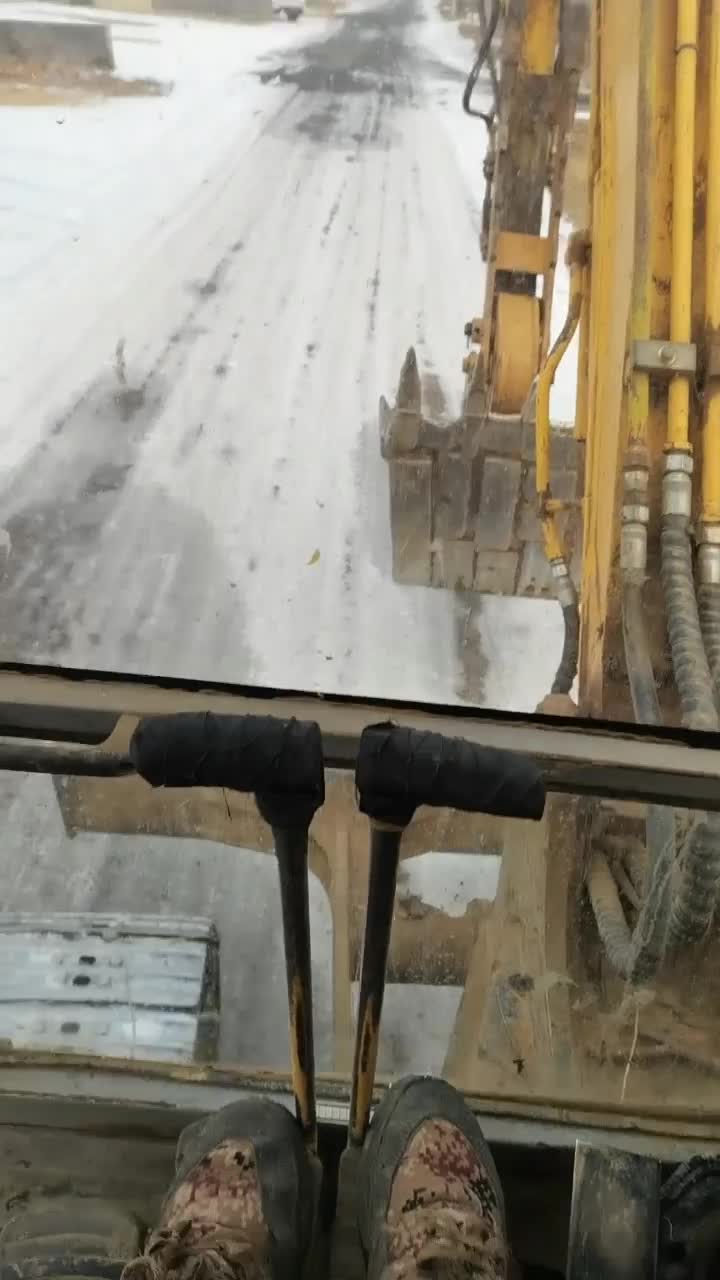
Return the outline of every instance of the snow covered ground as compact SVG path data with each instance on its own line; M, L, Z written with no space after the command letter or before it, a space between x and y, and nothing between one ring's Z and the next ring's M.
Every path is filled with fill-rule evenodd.
M449 596L397 586L390 578L386 472L376 450L376 397L393 389L405 347L415 341L423 366L439 380L451 412L459 406L463 322L482 292L477 246L483 128L459 112L462 47L444 60L456 32L408 3L344 18L246 28L180 19L123 15L112 20L118 73L172 86L166 96L105 99L80 105L4 108L0 156L3 219L0 320L6 339L1 381L0 482L12 552L0 647L8 658L443 700L454 699L459 685L456 606ZM515 703L532 706L546 689L554 657L519 694L502 642L476 695L491 705L515 685ZM547 626L558 632L554 607L512 606Z
M179 18L111 14L119 76L158 81L165 93L0 109L0 523L10 534L10 562L0 603L0 656L11 659L451 702L462 684L463 605L449 593L397 586L391 579L386 469L377 448L376 399L393 391L404 352L411 342L451 412L459 408L464 323L483 295L478 242L484 127L462 115L459 100L470 49L427 0L381 0L340 17L246 28ZM209 845L151 842L111 838L63 837L52 788L42 779L4 781L0 876L7 908L191 911L215 916L227 945L224 970L238 976L224 1051L258 1062L284 1062L284 985L273 860ZM486 671L475 695L489 706L532 708L546 691L557 661L561 623L556 605L487 599L472 618ZM327 1063L329 1017L327 902L313 885L321 1062ZM469 859L463 873L469 896L482 893L480 860ZM456 999L444 994L438 1034ZM11 7L42 14L42 4ZM432 901L431 876L421 890Z

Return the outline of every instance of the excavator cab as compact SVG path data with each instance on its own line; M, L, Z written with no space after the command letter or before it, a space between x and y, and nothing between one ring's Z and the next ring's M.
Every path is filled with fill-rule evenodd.
M485 298L467 325L461 414L445 422L426 415L427 371L408 353L394 404L380 400L380 451L387 462L394 577L417 588L444 588L482 623L488 595L535 597L528 608L555 611L558 655L549 700L534 714L466 702L449 705L4 663L0 669L0 772L15 911L0 916L0 1264L3 1280L82 1276L116 1280L154 1222L172 1173L175 1141L186 1123L238 1097L271 1096L292 1110L324 1169L316 1274L339 1279L364 1274L355 1225L355 1166L382 1090L407 1072L441 1074L460 1090L482 1123L506 1191L512 1253L527 1280L639 1277L683 1280L716 1273L720 1256L717 907L720 884L719 620L720 430L716 333L720 325L720 8L715 0L627 1L496 0L478 14L478 51L463 98L483 139ZM59 884L82 884L87 909L67 916L47 910ZM540 665L533 622L523 667ZM568 367L573 395L552 398ZM202 879L204 912L192 887Z
M443 1075L463 1092L490 1142L506 1192L512 1251L524 1276L695 1276L717 1256L716 968L713 932L693 943L673 937L684 882L678 868L663 887L643 837L661 814L687 829L720 810L720 754L702 735L672 729L300 694L26 669L4 670L0 762L6 796L30 792L46 849L27 841L28 859L47 857L52 817L56 840L47 869L66 876L88 873L99 843L110 842L119 881L98 886L97 910L78 917L21 913L0 918L2 1047L0 1053L1 1265L6 1278L81 1275L116 1280L154 1222L172 1173L174 1145L184 1125L234 1099L268 1095L292 1109L325 1170L315 1274L361 1277L364 1268L355 1225L356 1166L375 1103L392 1080L410 1072ZM216 906L207 920L182 918L182 885L202 858ZM140 882L151 906L163 875L168 889L160 913L131 915L116 906Z

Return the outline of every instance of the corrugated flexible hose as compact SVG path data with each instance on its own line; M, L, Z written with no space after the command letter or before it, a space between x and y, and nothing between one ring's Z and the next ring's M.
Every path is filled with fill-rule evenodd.
M647 981L659 968L665 953L672 889L672 878L675 859L675 821L673 809L661 806L650 806L646 821L646 839L648 851L648 867L642 897L642 905L634 930L629 929L611 870L600 849L593 855L588 872L588 889L599 932L612 965L620 975L633 981ZM626 582L623 590L622 613L625 656L635 718L640 723L660 725L661 713L649 649L643 611L642 588L639 582ZM613 884L613 892L609 887L609 879Z
M572 604L562 605L564 628L563 648L560 660L551 689L551 694L570 694L577 674L579 653L579 612L576 599Z
M712 678L703 640L693 575L692 552L687 520L682 516L664 515L661 533L661 574L673 668L681 705L683 723L689 728L717 732L719 725ZM706 814L699 817L689 834L682 852L680 872L674 891L668 931L668 945L674 947L700 940L709 929L715 909L720 879L720 815Z
M698 605L700 624L710 671L713 678L716 702L720 696L720 584L701 584L698 589Z

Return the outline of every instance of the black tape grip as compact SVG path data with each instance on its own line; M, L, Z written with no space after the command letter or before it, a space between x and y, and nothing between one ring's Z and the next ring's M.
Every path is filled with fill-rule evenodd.
M540 772L532 760L517 753L478 746L467 741L395 726L386 723L367 727L362 734L356 767L356 783L361 811L374 819L402 824L409 822L416 808L422 804L511 817L539 820L544 813L545 787Z
M139 722L131 739L129 752L131 760L138 773L153 786L176 787L220 787L272 797L298 798L318 809L324 800L324 770L321 732L316 723L262 716L217 715L207 712L148 717Z

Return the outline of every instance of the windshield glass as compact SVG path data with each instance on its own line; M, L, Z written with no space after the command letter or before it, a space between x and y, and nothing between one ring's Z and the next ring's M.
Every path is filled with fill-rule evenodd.
M430 586L432 550L409 485L381 456L377 406L381 392L393 399L405 350L415 346L427 416L449 421L462 410L463 324L481 307L484 270L478 248L487 128L463 113L460 98L477 40L477 14L450 15L431 0L379 5L318 3L272 15L271 0L187 1L187 14L129 1L110 11L23 2L2 12L14 53L1 64L3 219L3 601L0 654L7 660L421 699L531 708L547 692L563 635L557 606L413 587L403 527L391 528L390 486L400 484L399 506L416 529ZM516 672L531 636L544 638L524 687ZM571 423L574 379L568 365L558 412ZM566 310L567 271L557 280L557 325ZM492 105L485 71L476 100Z
M708 816L689 811L566 797L552 799L540 824L428 809L420 811L402 839L377 1064L381 1079L413 1071L442 1074L470 1093L578 1105L633 1104L651 1116L660 1105L713 1110L716 1024L712 940L698 941L713 907L695 896L708 843ZM232 794L181 792L186 839L151 834L173 802L136 779L112 780L29 778L10 804L12 838L4 843L8 907L0 931L4 975L0 989L0 1036L15 1047L169 1063L207 1062L289 1071L287 997L278 873L267 828L248 817L250 806ZM356 809L350 776L329 774L325 811L314 823L310 848L310 902L316 1067L348 1082L352 1064L365 920L369 851L368 822ZM662 858L648 858L644 834L669 822L687 868L659 893L646 887L663 879ZM193 827L222 839L193 839ZM578 853L582 831L590 836L583 856ZM129 824L144 834L121 834Z
M717 729L720 509L715 356L689 341L717 328L711 272L705 299L703 183L720 208L701 129L696 173L673 195L668 121L671 74L650 83L639 67L668 67L675 37L660 13L642 33L638 6L615 7L590 55L590 6L422 0L118 0L113 7L12 0L0 12L0 322L3 334L0 545L0 661L17 664L527 712ZM400 866L379 1069L443 1070L468 1089L621 1100L662 1091L684 1101L710 1062L697 958L713 945L718 830L703 813L586 806L567 796L530 838L523 824L426 825ZM286 996L277 876L268 829L232 792L151 802L137 780L79 780L2 774L3 968L8 982L0 1036L13 1044L183 1062L193 1057L286 1068ZM333 782L337 841L310 847L318 1066L349 1078L368 864L367 833L348 779ZM667 936L668 989L626 957L651 923ZM699 121L711 90L703 36L696 73ZM678 918L656 900L658 875L679 895ZM692 475L692 447L702 425L708 445ZM686 210L675 226L656 210Z

